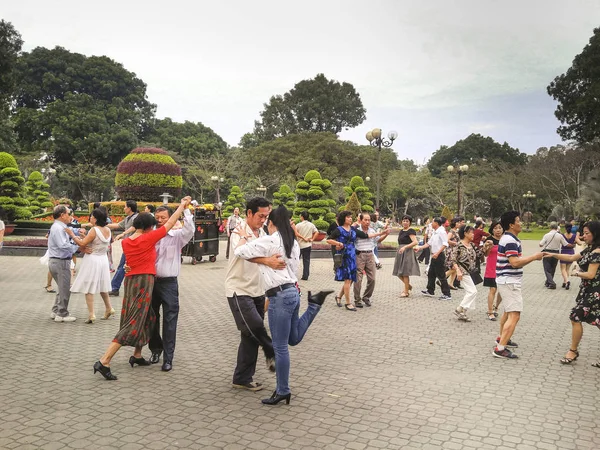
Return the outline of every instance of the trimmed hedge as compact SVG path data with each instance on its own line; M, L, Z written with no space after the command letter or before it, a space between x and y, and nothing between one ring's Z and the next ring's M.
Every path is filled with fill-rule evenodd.
M155 202L159 200L162 193L166 192L178 199L181 195L182 182L181 169L173 159L168 155L166 151L158 148L138 148L133 150L118 165L115 180L115 188L121 199L125 200L134 199L140 202Z

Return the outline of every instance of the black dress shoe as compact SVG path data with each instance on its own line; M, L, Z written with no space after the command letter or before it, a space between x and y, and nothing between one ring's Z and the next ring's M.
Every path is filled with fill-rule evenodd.
M150 362L142 357L141 358L137 358L133 356L131 356L129 360L129 364L131 365L132 369L136 363L137 365L141 366L149 366L150 364Z
M324 291L320 291L313 295L312 294L310 290L308 293L308 302L311 303L321 306L324 302L327 296L334 292L333 290L326 290Z
M151 356L149 359L150 364L155 364L159 362L161 353L159 352L152 352Z
M286 401L286 404L289 404L291 399L291 393L290 393L286 395L280 395L275 391L274 391L271 397L267 399L263 399L261 403L268 405L275 405L284 400Z
M161 369L163 371L167 372L172 370L172 363L167 361L165 361L162 366Z
M96 372L100 372L103 377L107 380L117 380L117 377L111 373L110 367L105 366L99 361L98 361L93 365L94 371L94 375Z
M119 290L113 290L108 293L109 296L113 296L117 297L121 294L119 294Z

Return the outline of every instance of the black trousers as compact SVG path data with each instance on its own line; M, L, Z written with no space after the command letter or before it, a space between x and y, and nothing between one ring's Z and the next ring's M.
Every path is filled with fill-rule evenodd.
M418 258L418 261L421 262L425 261L425 265L426 263L428 265L430 261L430 253L431 255L430 249L431 248L427 247L423 249L422 248L421 253Z
M164 352L163 361L172 363L174 355L176 340L176 334L179 310L178 283L177 277L161 278L156 277L152 297L152 307L156 316L156 324L151 335L149 343L149 348L152 353L159 353ZM162 329L162 339L160 331L160 311L161 305L163 314Z
M303 266L302 278L304 279L308 279L310 270L310 264L311 252L312 248L310 246L299 250L302 258Z
M543 265L544 273L546 277L546 286L556 286L554 279L555 272L559 261L557 259L548 257L543 259ZM546 252L553 253L559 253L559 251L545 250Z
M255 297L234 294L234 296L227 298L238 329L241 335L240 343L238 349L237 362L233 377L233 383L242 385L252 382L256 367L259 347L261 347L266 358L274 358L274 351L271 339L264 325L265 308L265 296Z
M445 256L443 252L436 258L431 258L428 272L428 276L427 291L433 295L435 291L435 282L437 278L440 281L442 293L447 296L450 296L450 290L449 285L446 278L445 261Z

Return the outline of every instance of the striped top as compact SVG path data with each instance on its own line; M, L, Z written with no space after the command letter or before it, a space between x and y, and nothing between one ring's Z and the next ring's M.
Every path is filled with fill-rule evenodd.
M522 284L523 270L522 268L514 268L510 265L509 260L510 257L522 257L522 250L521 241L514 235L510 233L505 233L501 238L498 245L498 253L496 267L496 280L497 284Z

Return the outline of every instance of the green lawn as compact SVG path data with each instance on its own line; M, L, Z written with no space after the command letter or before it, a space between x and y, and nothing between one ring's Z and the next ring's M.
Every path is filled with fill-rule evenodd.
M522 240L536 240L540 241L543 237L544 235L550 231L550 229L540 228L531 229L533 230L530 232L525 232L525 227L523 227L523 231L519 234L519 239Z

